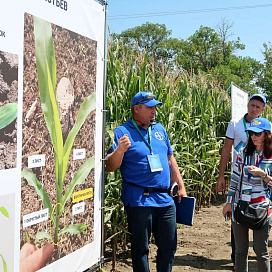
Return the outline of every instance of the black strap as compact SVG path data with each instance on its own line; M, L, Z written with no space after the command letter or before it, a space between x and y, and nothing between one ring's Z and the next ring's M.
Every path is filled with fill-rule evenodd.
M245 156L244 156L241 170L241 174L240 185L239 195L239 199L241 199L241 194L242 184L243 174L245 163L246 157L247 159L246 153Z

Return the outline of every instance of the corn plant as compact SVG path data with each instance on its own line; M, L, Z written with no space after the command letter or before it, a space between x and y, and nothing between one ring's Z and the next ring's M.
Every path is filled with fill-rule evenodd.
M77 234L85 230L89 226L82 224L72 224L60 229L59 221L61 215L64 211L65 204L71 197L74 190L75 186L80 184L86 179L90 172L94 167L95 160L94 156L89 158L79 167L64 193L63 191L64 180L72 147L75 139L80 129L84 123L88 115L95 109L96 103L95 93L87 97L82 104L78 112L76 120L65 141L63 139L58 105L56 97L56 62L52 34L51 24L38 18L34 17L34 26L35 42L36 58L40 99L45 120L50 136L54 150L56 187L56 209L54 209L48 195L40 182L32 171L28 169L23 169L22 175L27 181L29 185L34 187L37 193L40 197L45 207L49 209L50 216L54 227L54 238L46 232L41 232L36 235L36 241L45 238L52 239L55 244L57 244L59 237L66 232Z
M5 272L9 271L7 269L7 265L5 260L2 254L0 252L0 256L2 260L3 267L3 271ZM5 207L0 207L0 213L6 217L9 218L9 214Z
M217 87L216 83L209 77L204 75L194 75L178 69L170 71L163 66L154 65L153 60L143 53L127 50L126 45L111 40L108 45L107 90L107 100L106 143L109 148L113 140L113 131L115 127L127 121L131 114L130 110L132 98L138 91L147 90L157 95L158 100L163 102L163 106L158 106L156 120L164 126L169 136L175 157L178 163L188 194L197 198L197 207L210 203L213 195L220 157L219 151L222 147L225 132L227 124L230 119L230 103L226 97L219 106L218 102L224 91ZM106 242L112 241L112 268L114 269L116 250L118 241L125 250L127 231L127 225L125 212L121 201L122 181L119 169L114 173L107 173L105 192L105 220Z
M17 115L17 110L18 106L17 103L8 103L0 108L0 129L4 128L10 124L16 119Z

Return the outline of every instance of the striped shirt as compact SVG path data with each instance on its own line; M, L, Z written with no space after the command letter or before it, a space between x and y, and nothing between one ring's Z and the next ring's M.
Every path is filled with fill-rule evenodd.
M270 197L271 181L267 186L264 180L259 176L253 176L248 173L246 166L254 165L262 169L266 173L270 176L272 176L272 156L268 159L263 157L262 151L258 152L255 151L251 156L245 156L245 148L242 148L238 154L237 159L232 172L230 186L227 197L227 203L232 203L232 220L235 222L233 215L240 197L241 183L241 173L243 173L242 182L242 186L252 186L251 199L249 203L254 206L271 207ZM268 212L268 219L271 215L271 210L269 207Z

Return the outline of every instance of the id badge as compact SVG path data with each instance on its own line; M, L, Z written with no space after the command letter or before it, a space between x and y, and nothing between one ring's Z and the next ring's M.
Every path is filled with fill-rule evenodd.
M252 187L251 185L243 185L242 190L242 200L245 201L249 202L251 201Z
M149 155L147 156L149 163L151 171L152 172L162 171L163 169L161 164L160 159L158 154L152 154L154 155Z

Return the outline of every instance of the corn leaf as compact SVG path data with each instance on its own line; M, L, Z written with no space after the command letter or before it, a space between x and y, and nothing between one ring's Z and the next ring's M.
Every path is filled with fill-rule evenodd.
M45 238L49 240L52 240L52 238L50 234L51 233L45 232L38 232L36 235L35 244L39 241Z
M25 240L26 243L30 243L30 236L28 231L27 230L24 232Z
M63 197L62 201L62 205L64 206L69 198L70 198L74 190L75 186L81 184L86 179L90 172L95 166L95 156L88 158L80 167L75 174L66 191Z
M18 107L17 103L10 103L5 105L0 108L0 129L1 129L7 126L13 122L16 119L17 115L17 111Z
M56 173L57 182L57 186L61 187L62 185L60 181L61 171L59 171L59 167L62 163L63 147L63 139L60 121L58 106L55 93L56 87L56 64L54 48L52 37L52 33L51 24L48 22L34 16L34 27L35 41L36 57L38 77L38 81L40 93L41 102L44 115L47 126L52 142L54 149L56 165L55 169Z
M88 115L95 109L96 105L96 95L97 94L93 93L85 99L80 108L78 112L77 117L75 123L68 136L65 143L63 152L64 156L63 155L62 175L62 179L64 179L65 174L71 150L75 139L80 129L84 123Z
M84 231L88 228L88 225L82 224L72 224L70 225L69 225L65 227L61 230L59 232L59 236L60 236L65 233L68 232L72 234L78 234Z
M27 181L29 185L34 187L37 193L40 197L43 203L45 208L48 208L51 216L53 217L52 220L55 221L52 212L52 206L48 197L48 196L40 182L38 181L36 177L32 171L27 169L23 169L22 172L22 177L24 177Z
M4 216L9 217L9 214L5 207L0 207L0 214L1 212Z
M2 254L0 254L1 259L2 257L3 268L4 272L5 272L9 271L7 269L7 265Z

